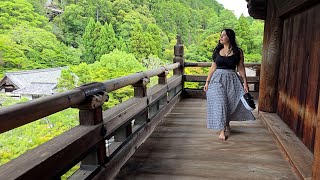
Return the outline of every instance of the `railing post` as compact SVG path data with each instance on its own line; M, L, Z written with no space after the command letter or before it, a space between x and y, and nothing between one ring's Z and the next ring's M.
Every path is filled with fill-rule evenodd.
M177 43L174 47L174 56L175 56L173 60L174 63L178 62L182 65L181 66L173 71L176 76L176 74L179 75L184 75L184 47L182 43L182 41L180 35L178 35L177 38Z
M140 97L140 98L148 96L147 95L147 87L146 85L151 81L147 78L144 78L137 83L133 85L134 89L134 96L136 97ZM135 125L141 125L147 122L148 122L148 113L149 111L147 106L143 112L135 117Z
M93 83L85 85L78 87L83 90L86 96L85 102L77 106L79 110L79 117L80 125L86 126L90 126L98 124L103 122L102 111L102 104L108 100L108 95L104 92L105 86L101 83ZM100 165L102 165L105 163L106 155L106 148L105 141L101 141L100 143L96 145L94 150L89 153L81 162L80 168L85 169L92 170ZM104 132L102 128L101 136L104 136L105 130Z
M166 69L166 71L162 73L159 75L158 76L158 84L167 84L167 78L168 72Z

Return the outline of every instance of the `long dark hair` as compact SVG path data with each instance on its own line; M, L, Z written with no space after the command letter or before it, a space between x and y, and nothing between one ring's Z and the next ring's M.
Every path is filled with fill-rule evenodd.
M232 29L225 29L221 31L221 32L225 31L229 39L230 43L230 48L236 56L240 62L240 49L237 44L236 42L236 38L235 33ZM214 50L213 51L212 59L215 60L217 56L220 51L224 46L224 45L220 43L220 38L218 42L218 43Z

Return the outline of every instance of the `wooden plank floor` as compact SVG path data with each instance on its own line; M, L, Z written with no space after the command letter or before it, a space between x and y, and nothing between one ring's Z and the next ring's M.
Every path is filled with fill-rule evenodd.
M206 101L203 99L182 99L167 115L151 135L122 168L118 175L115 179L137 179L141 180L158 179L163 179L167 180L172 179L257 179L288 179L292 180L298 178L279 147L272 134L263 123L256 112L253 112L258 120L247 122L231 122L232 131L227 141L219 141L217 133L206 128Z

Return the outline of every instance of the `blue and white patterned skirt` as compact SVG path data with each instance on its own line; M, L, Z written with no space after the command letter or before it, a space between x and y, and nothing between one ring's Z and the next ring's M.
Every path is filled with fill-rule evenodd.
M206 93L207 101L207 128L212 129L219 130L223 130L227 121L236 121L255 120L255 118L251 112L251 111L247 110L239 99L245 94L244 89L239 76L234 70L226 69L216 69L212 76L208 86L208 89Z

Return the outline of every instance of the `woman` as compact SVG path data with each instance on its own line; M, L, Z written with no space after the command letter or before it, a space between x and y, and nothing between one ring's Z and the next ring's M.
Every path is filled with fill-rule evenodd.
M245 72L243 51L237 46L234 30L229 29L224 29L221 33L220 39L217 46L214 50L213 55L213 62L208 75L204 88L207 98L207 126L209 129L220 130L219 139L222 140L226 140L225 131L230 131L231 129L229 123L230 121L249 120L255 120L255 119L252 113L244 107L240 99L244 94L248 92L248 86ZM243 86L238 75L235 71L236 67L244 81Z

